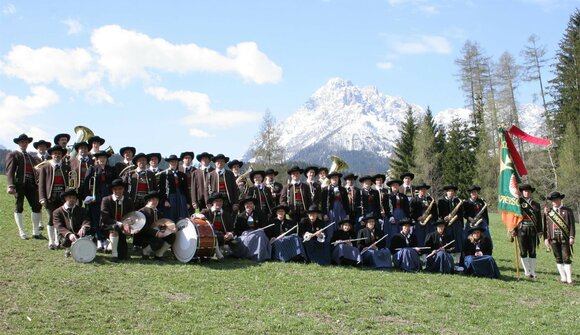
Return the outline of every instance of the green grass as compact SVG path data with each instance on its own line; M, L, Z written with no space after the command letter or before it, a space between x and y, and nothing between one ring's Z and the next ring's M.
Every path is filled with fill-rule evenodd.
M0 334L274 334L278 333L319 334L572 334L578 331L580 306L580 288L559 284L553 257L541 249L537 266L539 277L538 281L517 280L514 267L514 251L497 216L493 216L494 255L503 275L499 281L457 275L417 274L298 264L269 263L257 264L248 261L230 260L221 263L187 264L171 261L163 263L142 261L137 258L118 264L111 263L108 256L97 256L95 263L79 264L64 258L62 250L49 252L46 241L20 241L13 219L13 199L3 191L0 195L0 256L2 268L0 272ZM27 231L30 235L29 208L25 212ZM6 190L6 177L0 177L0 190Z

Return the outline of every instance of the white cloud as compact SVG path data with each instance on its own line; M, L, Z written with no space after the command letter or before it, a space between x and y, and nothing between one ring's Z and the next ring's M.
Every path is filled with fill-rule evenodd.
M92 47L99 56L98 62L107 72L111 81L115 83L125 84L136 78L146 79L151 76L150 70L182 74L194 71L225 72L232 72L237 73L246 80L259 84L280 82L282 75L282 69L268 58L264 53L259 50L257 44L253 42L242 42L227 48L225 56L211 49L201 47L193 43L187 44L173 44L161 38L154 38L142 33L128 30L116 25L108 25L96 29L92 35Z
M3 64L0 64L0 71L7 75L21 79L30 84L48 84L55 82L65 88L76 92L83 91L99 90L102 73L96 68L96 64L90 52L85 49L80 48L74 49L64 49L45 47L34 49L24 45L16 45L5 55Z
M451 54L451 47L449 42L446 37L430 35L420 35L416 36L408 36L410 37L395 36L391 38L390 43L395 52L399 54L424 54L428 53L447 54Z
M192 137L205 138L213 137L215 136L205 131L195 128L191 128L190 130L189 128L189 133Z
M0 92L0 124L3 124L0 128L0 139L7 141L15 136L13 135L25 132L28 134L35 134L38 138L47 136L47 133L43 131L37 126L30 122L29 117L41 112L45 109L59 102L59 96L53 91L43 86L35 86L31 88L31 95L23 98L10 95Z
M384 70L388 70L392 69L394 65L393 64L392 62L381 62L376 64L378 69Z
M10 15L14 15L16 12L16 7L13 5L15 4L8 4L4 6L2 10L3 15L7 15L6 16Z
M229 127L243 123L255 122L261 118L261 114L253 112L229 110L219 111L212 111L210 97L206 94L197 92L180 90L172 92L162 87L151 87L146 89L146 93L161 101L176 101L182 103L192 113L183 119L185 123L191 125L204 125Z
M75 35L81 33L83 30L83 26L79 20L71 19L67 19L60 22L68 26L68 29L67 34L70 35Z

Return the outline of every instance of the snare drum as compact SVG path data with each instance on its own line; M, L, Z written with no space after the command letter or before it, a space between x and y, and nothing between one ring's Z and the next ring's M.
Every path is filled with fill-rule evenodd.
M86 237L77 238L77 240L72 244L70 249L72 258L77 262L83 263L87 263L93 261L96 255L97 248L94 242L92 236L84 236Z
M215 252L216 236L210 223L202 219L181 219L176 225L178 230L176 234L176 238L172 248L175 256L180 262L187 263L194 257L212 257Z

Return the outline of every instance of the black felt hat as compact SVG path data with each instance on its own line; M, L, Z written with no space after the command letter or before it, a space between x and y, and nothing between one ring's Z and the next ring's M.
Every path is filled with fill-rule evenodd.
M124 156L124 152L128 150L132 152L132 155L135 155L136 153L136 148L131 146L127 146L119 149L119 154L122 156Z
M50 147L47 151L49 155L53 155L51 154L56 151L60 151L62 155L65 155L67 152L67 150L59 145L55 145L55 146Z
M547 198L549 200L559 199L563 199L565 198L565 194L563 194L557 191L554 191L549 194Z
M228 162L227 166L231 169L232 169L234 165L238 165L240 169L242 167L244 163L243 162L236 159L233 160Z
M218 154L218 155L212 157L211 160L211 161L215 163L216 161L221 159L224 160L224 163L228 163L230 158L222 154Z
M44 140L40 140L38 141L33 143L33 147L37 150L40 145L45 145L47 148L51 147L51 143Z
M402 180L406 177L410 177L411 180L413 180L415 176L413 173L409 172L406 172L400 175L400 179Z
M183 160L185 156L189 156L193 159L195 157L194 152L190 151L185 151L187 152L182 152L180 155L180 159Z
M166 162L175 161L179 161L181 160L177 155L173 154L170 155L170 156L164 159Z
M148 160L148 158L146 154L142 153L139 153L133 157L132 161L133 165L137 165L137 161L142 158L146 158L144 159Z
M290 168L287 172L288 175L292 174L294 172L300 172L298 173L302 174L304 170L300 169L298 166L294 166Z
M19 135L18 137L13 139L13 141L16 145L19 141L28 141L26 142L30 143L34 140L33 139L32 137L28 137L27 135L23 133L24 134Z
M88 150L89 148L89 144L87 142L83 141L82 142L78 142L74 144L74 148L77 152L81 146L85 146Z
M344 179L345 181L349 179L357 180L358 176L352 173L350 173L346 175L343 177L343 181Z
M276 176L280 173L279 172L274 170L270 168L271 169L267 169L265 172L265 175L272 175Z
M532 192L532 193L535 192L536 189L529 184L525 183L524 184L520 184L519 189L520 192L526 190Z
M159 160L157 161L161 161L162 157L160 153L150 153L146 156L148 160L149 161L150 161L152 157L155 157Z
M403 184L402 183L402 181L398 179L393 179L389 180L386 184L390 187L392 184L397 183L399 185Z
M53 140L55 145L58 145L58 141L62 138L67 138L67 142L70 141L70 135L68 134L61 133L56 135Z
M200 162L201 162L201 159L205 157L211 160L213 156L212 154L205 152L203 152L201 153L196 156L196 160Z
M105 139L104 139L99 136L92 136L88 138L87 143L90 145L88 146L92 146L92 143L95 142L99 142L101 146L102 145L105 143Z

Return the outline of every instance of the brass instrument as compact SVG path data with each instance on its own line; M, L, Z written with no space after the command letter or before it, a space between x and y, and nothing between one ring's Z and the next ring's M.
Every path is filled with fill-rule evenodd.
M168 168L167 169L160 171L155 174L156 177L161 175L169 171L170 170L172 169Z
M87 127L83 126L76 126L74 129L76 136L75 140L73 144L69 146L70 158L70 160L72 160L76 157L77 153L73 146L77 143L78 143L87 141L90 137L94 136L94 132Z
M473 227L477 226L483 222L483 214L487 207L487 203L484 202L484 206L482 208L476 215L473 219L473 221L471 225L471 227Z
M303 241L304 242L308 241L312 239L312 237L317 236L317 241L324 244L326 235L323 232L325 229L335 224L335 222L333 222L323 228L318 230L314 233L311 233L307 232L304 234Z
M112 156L113 155L115 154L114 149L110 146L109 146L105 149L103 150L108 153L108 154Z
M43 168L45 166L52 163L52 159L47 159L49 160L46 160L34 166L34 169L38 171L39 170Z
M67 187L70 188L77 190L79 182L77 179L77 172L74 170L68 172L68 183Z
M463 203L463 202L462 198L458 204L457 204L453 210L448 216L449 219L448 226L450 226L456 221L458 217L457 213Z
M237 177L236 180L236 184L237 184L243 181L253 170L254 169L250 166L248 170L242 174ZM254 182L252 181L251 181L252 183Z
M85 199L84 203L87 204L87 205L96 201L96 175L95 175L89 179L88 183L88 187L91 192L91 200Z
M344 160L337 156L331 155L330 158L331 162L331 166L329 170L329 174L334 172L338 172L349 169L349 166ZM327 187L330 183L329 177L324 179L325 180L321 180L321 188L323 188Z
M119 178L124 179L125 176L128 175L129 175L136 169L136 166L132 164L130 164L122 170L121 170L119 174ZM133 171L131 171L132 169Z
M433 198L430 204L424 213L418 220L420 224L420 225L425 226L429 221L432 217L431 210L435 202L435 199Z

